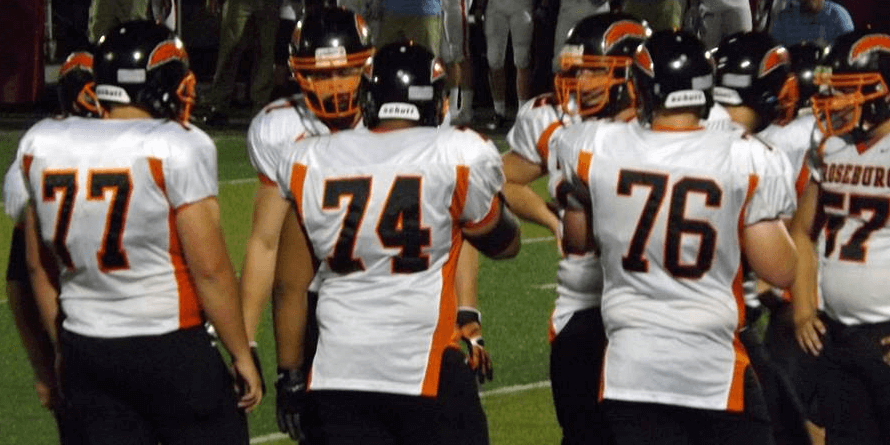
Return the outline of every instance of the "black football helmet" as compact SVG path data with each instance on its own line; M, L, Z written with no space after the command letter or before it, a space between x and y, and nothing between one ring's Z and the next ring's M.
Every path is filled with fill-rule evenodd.
M99 39L95 52L94 67L96 83L96 94L101 102L131 104L143 108L157 118L169 118L183 123L188 121L191 109L195 102L195 75L190 71L188 56L182 41L166 27L150 21L131 21L115 26Z
M890 106L888 106L888 79L890 79L890 35L869 30L856 30L837 37L829 48L817 70L815 81L820 90L813 98L813 108L819 128L827 136L850 133L857 142L866 140L871 129L890 118Z
M633 84L640 97L637 116L640 121L647 124L651 122L654 111L662 109L693 108L699 110L699 118L706 119L713 104L714 64L701 41L691 33L679 30L663 30L654 32L637 50L634 56L633 73Z
M57 89L62 115L73 115L85 117L99 117L102 113L94 89L95 85L93 71L93 54L87 51L77 51L70 53L60 68Z
M799 93L798 108L810 107L812 103L811 99L816 93L818 89L815 83L814 75L817 67L825 50L823 46L815 42L807 41L802 41L787 47L791 58L791 68L797 78Z
M586 117L591 115L610 117L627 108L635 106L635 96L630 79L630 68L634 52L651 32L646 24L627 14L617 13L605 13L587 17L578 22L569 32L559 56L560 70L554 77L554 92L564 111Z
M744 105L752 109L760 119L755 132L759 132L774 122L783 125L791 121L796 115L799 93L796 78L791 69L790 52L767 33L750 31L732 34L722 39L717 48L711 53L716 65L716 80L714 90L714 100L719 103L732 106Z
M345 8L331 7L310 8L296 27L291 40L289 63L293 76L301 87L306 105L316 116L337 127L348 127L355 123L360 110L358 93L363 69L369 64L374 53L369 29L361 16Z
M445 94L446 75L444 63L425 47L410 41L391 43L379 49L373 60L372 68L364 73L362 91L362 111L365 125L369 128L377 127L381 119L403 119L416 121L423 126L437 126L441 124L447 111L447 98Z

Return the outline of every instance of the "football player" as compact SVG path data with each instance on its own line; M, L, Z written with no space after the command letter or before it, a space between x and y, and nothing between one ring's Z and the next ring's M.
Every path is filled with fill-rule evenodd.
M247 142L248 156L259 177L259 184L254 195L252 228L248 239L241 273L240 292L248 335L254 355L259 363L255 336L262 313L271 295L279 238L288 207L278 196L278 187L275 182L275 169L282 156L286 154L290 143L300 139L351 128L359 124L361 117L358 101L358 90L362 69L369 63L374 50L371 44L368 28L360 16L344 8L322 7L309 9L295 30L290 45L289 64L293 75L300 85L302 94L279 99L269 104L254 117L248 129ZM315 298L308 300L314 304Z
M290 423L295 429L307 427L329 444L383 443L465 444L488 443L486 420L478 398L475 378L455 344L456 305L454 273L464 237L485 255L495 258L513 257L519 250L519 226L499 195L504 178L500 158L492 142L470 130L440 125L447 110L444 65L427 49L409 42L386 45L374 56L373 69L365 74L362 107L366 128L301 140L278 169L278 184L296 212L299 228L281 240L279 267L280 292L273 294L276 344L281 375L279 389L289 396L287 419L304 419L306 376L300 370L305 317L294 316L305 303L306 288L316 274L321 281L318 304L319 340L309 383L316 411L311 424Z
M766 32L741 32L725 37L712 54L716 64L716 84L714 88L714 99L724 107L733 121L750 134L755 135L779 153L787 155L792 166L791 172L797 194L802 194L810 176L810 169L807 155L814 146L813 138L819 136L813 116L807 113L798 116L799 93L798 78L793 70L790 52ZM775 291L749 274L745 281L747 328L742 331L740 337L748 352L765 394L773 421L773 430L777 444L809 443L810 439L806 431L803 404L792 384L791 371L797 367L792 361L803 354L794 342L793 336L787 334L793 331L792 307L781 291ZM764 310L769 310L769 334L781 332L785 335L771 335L769 350L757 332L756 325Z
M890 96L887 91L890 80L890 34L870 30L858 30L841 35L831 44L815 76L819 91L813 98L813 109L820 129L826 138L819 147L821 170L815 178L821 181L817 190L802 197L799 211L792 223L802 225L801 231L819 230L822 234L818 264L818 289L824 305L825 316L816 319L814 308L810 308L811 325L797 335L804 347L819 357L820 409L828 443L853 444L880 444L890 441L890 362L890 298L886 284L888 262L886 253L890 245L890 229L887 224L890 195L886 187L887 167L890 162ZM814 273L805 280L799 280L811 289L817 286ZM806 295L815 295L815 290L806 290Z
M682 31L657 31L634 53L633 85L640 96L637 121L630 123L589 121L571 126L557 134L553 143L565 171L575 174L565 219L565 247L569 252L600 251L604 275L602 315L608 339L604 359L602 385L603 409L617 444L713 444L772 443L768 413L738 333L745 321L741 281L743 257L760 277L779 287L789 286L794 276L795 254L788 232L778 216L792 212L794 198L787 158L771 155L767 146L738 132L704 129L701 124L711 108L714 66L697 37Z
M28 201L28 195L22 174L20 163L14 160L5 175L4 188L4 210L15 223L12 235L6 278L8 300L19 334L35 375L34 387L41 405L52 411L56 418L61 444L81 443L78 421L72 420L72 414L59 394L58 381L54 366L55 355L49 337L42 325L27 273L24 236L24 216ZM93 57L90 52L78 51L70 54L60 68L58 84L58 95L61 113L55 120L69 116L96 117L100 114L93 89Z
M271 296L276 257L281 231L295 228L296 224L284 224L285 218L291 218L287 205L279 199L274 170L281 158L289 154L291 143L299 139L332 133L362 125L358 92L362 71L368 68L374 51L367 26L359 15L344 8L323 7L310 9L295 30L291 44L290 67L302 90L302 94L276 100L265 107L252 121L248 131L247 143L248 155L261 180L254 197L253 220L241 273L241 298L253 354L259 365L259 357L255 336L262 313ZM478 255L471 247L463 249L458 275L460 305L467 317L461 318L465 342L470 346L472 363L483 381L492 378L492 364L481 340L481 325L475 299L475 285ZM314 313L316 297L313 286L306 310L310 315L310 339L315 336ZM306 373L313 355L314 341L306 341Z
M503 194L518 217L548 227L558 239L560 235L558 215L527 184L548 174L554 191L561 176L555 157L548 149L552 135L562 127L588 119L627 121L635 115L634 96L630 82L631 56L649 33L648 28L631 16L618 13L606 13L583 18L570 30L561 51L561 68L554 80L555 92L543 94L526 103L517 114L516 122L506 136L511 149L503 157L506 180ZM602 286L602 274L597 255L588 253L584 255L565 255L559 262L556 306L550 320L551 355L550 360L550 376L556 413L563 431L563 444L607 443L609 437L603 423L598 401L599 379L605 338L599 308Z
M194 101L194 80L182 42L164 26L137 20L114 27L97 43L94 67L97 96L109 119L82 119L43 120L30 129L20 141L18 154L30 200L25 219L27 266L42 321L63 364L60 378L65 399L76 408L76 416L88 443L174 443L196 440L218 443L247 443L247 428L242 410L251 410L261 399L259 376L252 362L237 296L237 286L220 227L216 175L216 150L209 136L187 122L189 110ZM233 368L243 392L235 394L233 378L202 325L204 314L214 323L223 345L233 357Z

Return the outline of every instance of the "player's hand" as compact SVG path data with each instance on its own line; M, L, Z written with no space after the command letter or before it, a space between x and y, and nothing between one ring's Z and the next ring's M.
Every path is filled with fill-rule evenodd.
M305 419L304 415L306 402L306 378L300 369L291 370L279 368L275 384L276 390L276 415L278 427L281 432L286 433L293 439L302 443L305 439L301 422Z
M481 315L478 310L467 307L463 307L459 309L457 319L462 339L467 346L468 366L476 373L479 383L483 383L493 380L493 365L490 356L486 350L484 341L482 337L481 322Z
M250 347L251 357L253 361L260 378L261 395L264 396L266 395L266 385L264 377L262 370L260 359L258 353L258 348L256 342L251 342Z
M804 351L813 356L818 356L823 348L822 337L826 333L826 328L820 319L815 314L801 318L795 316L795 336L798 343Z
M252 411L260 402L263 396L262 387L262 380L254 363L250 355L233 361L233 369L235 374L239 396L238 407L248 412Z
M41 406L49 410L54 410L57 403L58 394L57 389L52 382L46 382L38 380L34 384L34 388L39 402Z
M890 336L882 338L880 344L882 345L884 354L883 357L884 362L888 365L890 365Z

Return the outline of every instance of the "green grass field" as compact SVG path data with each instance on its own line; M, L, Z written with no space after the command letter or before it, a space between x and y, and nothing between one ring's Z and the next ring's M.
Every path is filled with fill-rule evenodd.
M555 276L558 256L552 235L541 227L524 224L522 250L516 259L494 262L483 258L478 283L480 307L484 315L484 335L495 365L495 380L482 386L482 399L488 418L492 443L496 445L557 444L560 437L548 384L548 360L547 325L555 294ZM20 444L37 445L57 443L54 424L48 411L41 408L32 389L33 377L15 328L4 292L0 299L0 416L0 445ZM254 172L247 159L243 133L239 131L212 132L219 151L220 204L227 243L234 267L239 271L250 226L253 191L256 185ZM273 394L268 394L258 409L249 415L252 443L284 444L294 443L276 431ZM258 336L266 381L274 381L275 360L270 314L268 310ZM0 131L0 164L5 172L24 128L19 131ZM0 220L0 246L8 246L12 223L5 215ZM5 271L8 251L4 249L0 259L0 270ZM496 143L504 149L503 135L492 135ZM533 184L538 193L544 193L544 181Z

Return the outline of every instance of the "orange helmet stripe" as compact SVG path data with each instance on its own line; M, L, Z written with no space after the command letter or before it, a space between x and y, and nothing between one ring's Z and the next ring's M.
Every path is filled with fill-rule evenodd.
M179 60L187 64L188 62L188 56L184 48L175 41L173 40L167 40L157 45L150 55L146 69L150 70L170 61Z
M93 72L93 56L88 52L76 52L69 55L69 56L60 68L59 77L63 77L71 71L77 68L85 70L91 73Z
M882 51L890 53L890 35L884 34L869 34L861 38L851 46L848 63L852 64L862 55L876 51Z
M642 39L646 39L646 28L639 23L629 20L621 20L612 24L605 32L603 38L604 47L602 52L607 53L617 44L623 40L630 37L636 37Z
M758 75L758 77L763 77L784 64L790 66L790 57L788 52L783 46L777 46L768 51L761 60Z

